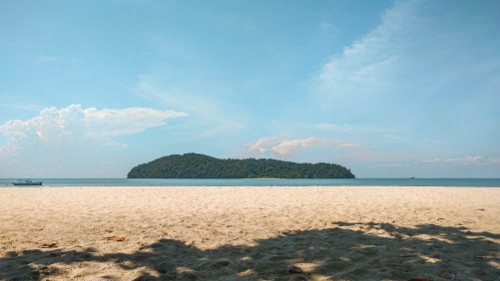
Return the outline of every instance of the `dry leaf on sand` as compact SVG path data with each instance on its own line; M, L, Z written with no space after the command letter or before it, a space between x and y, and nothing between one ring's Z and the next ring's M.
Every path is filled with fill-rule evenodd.
M114 237L110 237L109 240L118 241L124 241L125 239L126 238L122 237L112 236Z

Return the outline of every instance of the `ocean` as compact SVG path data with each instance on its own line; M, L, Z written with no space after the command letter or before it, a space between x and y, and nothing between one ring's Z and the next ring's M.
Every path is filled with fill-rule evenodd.
M34 178L31 180L43 180L43 186L53 187L68 186L169 186L437 186L460 187L500 187L500 178L394 178L367 178L345 179L139 179L117 178ZM12 181L15 179L0 179L0 187L6 187L13 186Z

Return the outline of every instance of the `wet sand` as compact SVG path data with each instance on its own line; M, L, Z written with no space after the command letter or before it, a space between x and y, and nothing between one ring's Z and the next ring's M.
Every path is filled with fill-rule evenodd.
M350 186L330 187L105 187L46 187L0 188L0 280L337 280L406 280L419 276L435 280L497 280L500 275L500 188L430 187L356 187ZM305 272L291 273L286 270L292 264Z

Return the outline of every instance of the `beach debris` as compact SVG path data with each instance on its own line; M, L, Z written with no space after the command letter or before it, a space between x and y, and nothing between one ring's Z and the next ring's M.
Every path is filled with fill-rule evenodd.
M107 239L110 239L108 240L119 241L123 241L126 239L123 237L114 236Z
M433 280L421 277L415 277L417 278L413 278L407 281L431 281Z
M491 255L473 255L474 258L479 259L483 259L481 260L487 259L495 257Z
M42 243L42 248L52 248L57 247L57 244L55 243L44 243L43 245Z
M488 266L498 269L500 269L500 263L495 260L500 260L500 252L499 252L495 254L485 255L473 255L473 256L475 259L484 260Z
M290 273L303 273L304 271L303 269L297 266L293 265L289 265L287 268L287 271Z
M481 211L485 211L485 209L483 208L479 208L476 210Z

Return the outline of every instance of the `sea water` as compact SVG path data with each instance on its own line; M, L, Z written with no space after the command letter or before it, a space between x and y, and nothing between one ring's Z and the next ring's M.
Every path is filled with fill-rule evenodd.
M31 180L43 180L43 186L55 187L66 186L432 186L465 187L500 187L500 179L496 178L484 178L480 179L476 178L366 178L344 179L267 179L196 179L151 179L103 178L34 178ZM0 187L4 187L13 186L12 181L15 179L0 179Z

